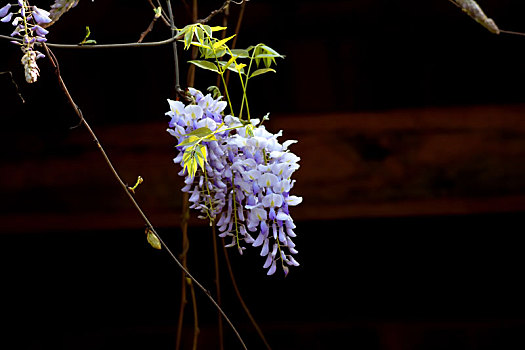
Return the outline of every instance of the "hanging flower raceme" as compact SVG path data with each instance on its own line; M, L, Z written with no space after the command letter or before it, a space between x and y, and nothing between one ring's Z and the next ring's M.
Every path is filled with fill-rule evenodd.
M26 0L18 0L17 6L13 6L9 3L0 9L0 21L5 23L10 22L15 28L11 35L13 37L18 37L21 41L13 41L14 44L20 45L23 55L21 62L24 66L25 78L28 83L34 83L38 79L39 73L39 69L36 62L37 59L45 56L41 53L33 49L36 42L44 42L48 41L45 37L49 32L41 26L51 22L48 12L35 6L30 6ZM17 7L19 10L14 11Z
M171 110L165 114L171 117L168 132L177 138L179 155L173 160L184 168L179 174L185 177L185 185L181 191L190 193L191 207L198 210L214 224L218 227L220 237L229 237L232 241L225 246L230 247L236 246L241 254L247 245L261 248L260 255L265 257L264 268L268 269L268 275L275 273L279 262L287 275L289 266L299 266L293 255L298 254L292 239L297 236L294 232L295 225L289 211L289 207L301 203L302 198L289 194L295 182L291 177L295 170L299 169L299 157L289 151L288 147L297 141L286 141L281 144L277 140L282 133L272 134L254 118L249 124L244 124L237 118L222 113L226 106L225 102L190 88L190 94L195 99L195 104L185 105L181 102L168 100ZM205 156L199 167L199 157L191 157L192 151Z
M48 27L55 23L63 14L73 8L78 4L79 0L55 0L55 2L51 5L50 9L50 13L49 17L51 20L50 22L45 24L44 27Z

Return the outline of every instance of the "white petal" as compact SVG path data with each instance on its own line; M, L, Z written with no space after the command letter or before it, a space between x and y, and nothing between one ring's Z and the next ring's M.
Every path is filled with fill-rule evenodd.
M302 201L303 200L302 197L297 196L293 195L291 196L290 196L285 199L288 205L290 206L294 206L300 204Z

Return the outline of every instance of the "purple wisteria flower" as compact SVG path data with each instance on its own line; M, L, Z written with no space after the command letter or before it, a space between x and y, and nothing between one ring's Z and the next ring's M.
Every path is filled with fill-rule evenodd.
M51 20L50 22L45 24L44 27L46 27L50 26L54 23L66 12L78 5L79 0L55 0L55 1L52 5L51 4L49 17Z
M42 26L52 21L49 17L50 13L35 6L30 6L26 0L18 0L18 4L14 7L19 9L15 12L12 11L13 7L10 3L0 8L0 21L5 23L10 22L15 28L11 35L13 37L18 37L22 42L14 41L12 42L20 46L23 53L21 61L24 67L25 79L29 84L37 81L39 74L39 68L35 61L45 55L33 49L36 42L45 42L48 40L44 37L49 33Z
M204 94L190 87L189 91L196 104L185 105L181 102L168 100L171 110L165 114L171 117L168 132L178 139L179 155L173 160L184 168L179 174L185 177L185 185L181 191L190 193L191 207L198 210L214 224L218 227L220 237L232 239L227 247L236 246L242 255L246 244L256 247L261 247L260 255L265 257L264 267L269 275L274 274L279 262L287 275L290 266L300 265L293 256L298 253L293 242L295 225L288 208L301 203L302 198L289 194L295 182L291 177L299 167L299 157L289 151L287 147L296 142L292 140L281 143L277 140L283 132L272 134L254 118L247 124L230 115L222 116L227 103ZM189 176L184 163L190 160L184 156L187 146L183 143L204 126L214 133L214 140L202 141L207 151L207 160L204 171L197 172L194 178Z

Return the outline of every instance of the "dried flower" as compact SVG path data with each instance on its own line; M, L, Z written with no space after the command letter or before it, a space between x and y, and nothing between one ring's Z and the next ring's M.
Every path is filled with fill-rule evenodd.
M35 6L30 6L27 0L18 0L18 6L19 8L17 12L9 12L12 8L11 4L6 5L0 9L1 22L11 22L15 28L11 35L13 37L19 37L23 42L13 42L20 45L23 55L21 61L24 67L25 78L28 83L32 83L36 82L39 76L39 69L36 60L45 56L34 49L35 42L44 42L48 40L45 37L49 32L41 26L52 21L49 17L50 13Z

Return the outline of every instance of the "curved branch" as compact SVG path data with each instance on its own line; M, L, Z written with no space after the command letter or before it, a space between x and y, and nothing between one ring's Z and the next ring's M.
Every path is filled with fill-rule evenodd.
M213 298L208 290L196 280L182 264L161 238L129 190L127 186L118 174L115 168L94 132L83 115L81 111L74 101L65 84L60 73L58 62L53 54L49 49L45 43L43 47L50 62L54 69L60 86L67 98L69 103L73 108L78 117L80 118L81 122L86 128L102 155L107 165L118 182L137 211L144 221L147 227L157 238L162 246L176 263L184 272L189 279L199 287L217 309L221 313L232 329L241 343L244 349L248 349L247 348L240 335L233 324L226 315L222 309Z
M160 46L170 44L183 37L181 36L173 36L170 38L165 40L153 42L139 42L127 43L105 44L90 45L68 44L63 44L46 42L46 45L51 48L76 49L98 49L121 48L128 48L149 47ZM216 15L224 11L231 2L239 5L243 4L248 0L244 0L237 2L230 0L226 0L220 8L213 11L206 18L197 20L196 23L200 23L203 24L208 22ZM0 39L19 42L23 40L4 35L0 35ZM35 45L42 46L41 42Z
M128 43L106 44L89 45L69 44L60 44L47 42L46 45L51 48L77 49L97 49L120 48L126 48L149 47L160 46L172 43L181 38L181 36L176 36L165 40L153 42L138 42ZM22 40L17 38L13 38L9 36L0 35L0 39L5 39L11 41L23 42ZM43 44L37 43L40 47Z
M232 285L242 307L243 308L259 336L265 345L268 350L272 350L262 331L255 319L251 313L241 294L236 281L230 261L227 248L225 246L224 240L222 237L222 244L226 263L232 284Z
M197 20L197 23L204 24L208 22L215 16L226 10L230 3L233 3L239 5L244 4L244 3L249 0L241 0L240 2L236 2L232 0L226 0L219 9L217 9L211 12L206 18Z

